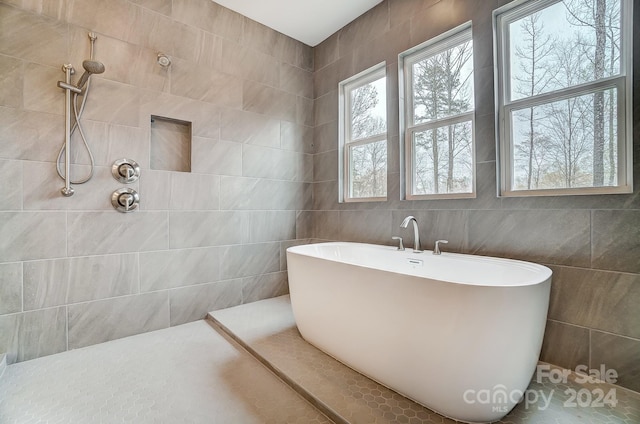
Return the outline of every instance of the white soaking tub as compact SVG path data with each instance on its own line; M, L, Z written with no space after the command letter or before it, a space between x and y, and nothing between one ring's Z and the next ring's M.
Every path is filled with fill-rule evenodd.
M401 251L394 247L354 243L335 242L296 246L287 249L290 296L297 326L305 340L359 372L441 414L464 422L489 422L499 420L515 406L527 388L539 358L544 332L550 292L551 270L543 266L521 261L461 254Z

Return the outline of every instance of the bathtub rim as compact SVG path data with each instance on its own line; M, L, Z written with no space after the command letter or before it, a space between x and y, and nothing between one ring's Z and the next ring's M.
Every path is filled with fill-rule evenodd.
M535 270L541 274L538 278L525 280L510 284L502 284L478 282L467 282L425 275L419 275L401 272L397 270L386 269L356 262L317 255L307 251L311 246L323 246L340 245L361 246L394 252L401 252L411 256L416 254L415 258L420 259L420 255L426 254L429 257L433 256L431 250L425 250L420 253L413 253L411 249L404 251L398 251L396 247L392 246L368 243L333 241L328 241L292 246L287 248L286 251L287 256L289 253L327 261L346 264L356 267L370 269L397 275L414 277L423 279L451 284L492 288L512 288L523 287L547 283L552 279L553 271L548 267L538 263L516 259L482 255L450 252L442 252L441 256L448 258L454 258L459 257L466 260L471 261L491 262L501 264L507 264L531 270Z

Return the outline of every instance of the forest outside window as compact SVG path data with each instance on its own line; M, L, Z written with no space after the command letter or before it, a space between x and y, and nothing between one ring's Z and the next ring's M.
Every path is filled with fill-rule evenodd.
M403 125L404 149L404 198L409 199L454 198L475 197L474 117L473 44L470 22L401 54L399 58L401 91L405 100L401 104L401 118Z
M360 201L384 201L387 197L387 160L386 73L385 63L382 63L339 84L340 102L340 175L340 200L345 202Z
M497 89L499 138L500 192L504 196L554 195L624 193L632 192L631 44L632 36L632 0L537 0L519 3L495 12L498 68Z

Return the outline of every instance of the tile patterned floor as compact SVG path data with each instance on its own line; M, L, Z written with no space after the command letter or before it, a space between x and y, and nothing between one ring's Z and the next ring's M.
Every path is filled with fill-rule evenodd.
M342 422L370 424L377 423L455 423L405 398L352 370L309 344L302 339L296 328L288 295L210 313L210 318L269 366L317 401L336 422ZM540 401L526 405L522 402L502 420L500 424L625 424L640 423L640 396L615 386L578 384L572 374L566 384L553 384L546 379L542 383L532 382L529 389L550 399L548 406L544 409L544 402ZM582 389L594 394L594 389L615 390L617 405L613 407L588 407L572 406L571 391L577 393Z
M112 423L165 423L169 424L254 423L330 423L330 421L232 341L220 334L203 320L189 324L139 335L8 366L0 381L0 424L55 423L69 424Z

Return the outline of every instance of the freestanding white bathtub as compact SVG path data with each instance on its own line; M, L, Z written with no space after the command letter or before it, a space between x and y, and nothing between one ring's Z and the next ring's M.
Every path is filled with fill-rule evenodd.
M527 388L536 366L541 349L549 300L551 270L544 266L515 260L449 253L434 256L430 250L417 254L410 249L399 251L394 247L337 242L296 246L287 249L290 296L297 326L305 340L359 372L441 414L465 422L489 422L501 419L516 405Z

